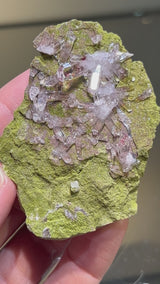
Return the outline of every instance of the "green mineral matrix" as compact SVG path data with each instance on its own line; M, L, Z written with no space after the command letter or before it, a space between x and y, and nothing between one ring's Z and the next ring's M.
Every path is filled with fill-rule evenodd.
M145 168L149 150L152 146L156 128L160 120L160 115L153 89L142 63L131 59L133 55L126 50L118 35L104 31L98 23L73 20L68 22L46 28L34 41L34 47L41 53L32 60L29 82L23 103L14 114L14 119L5 130L0 140L0 159L8 176L17 184L18 196L26 215L26 223L29 230L39 237L49 239L63 239L95 230L100 227L118 220L127 218L135 214L137 210L137 189Z

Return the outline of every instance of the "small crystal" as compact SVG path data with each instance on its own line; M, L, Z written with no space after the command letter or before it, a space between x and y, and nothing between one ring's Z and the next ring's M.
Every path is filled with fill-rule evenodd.
M138 96L138 100L142 101L150 97L152 92L152 89L150 88L146 90L145 90L142 94Z
M32 86L31 87L29 90L29 96L32 101L35 100L35 99L39 93L39 91L40 91L38 87Z
M95 94L99 87L100 83L101 67L101 66L99 63L96 67L95 71L92 73L89 86L88 89L88 90L90 93Z
M33 78L37 75L38 71L36 68L32 67L30 70L30 77Z
M102 35L98 34L97 35L91 36L91 39L94 44L99 44L102 39Z
M47 33L49 32L44 32L44 34L43 38L42 38L38 36L34 41L34 46L36 47L37 51L41 52L48 55L54 55L57 51L57 42L55 45L54 35L52 34Z
M124 159L123 164L123 170L124 172L128 172L132 169L135 164L136 164L137 160L132 153L128 152Z
M49 228L45 227L47 228L43 229L42 236L43 238L47 238L50 239L51 237Z
M76 193L79 192L80 188L79 183L76 179L75 181L72 181L70 187L71 185L71 191L72 193Z

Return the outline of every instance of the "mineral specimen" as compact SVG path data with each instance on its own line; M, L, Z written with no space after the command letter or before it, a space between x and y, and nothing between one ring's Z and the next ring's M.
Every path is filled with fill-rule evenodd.
M31 66L29 84L26 90L24 101L14 115L14 120L5 130L0 142L0 158L8 175L14 180L18 187L18 196L26 214L26 223L29 229L36 235L43 238L62 239L94 230L99 227L117 220L126 218L136 213L137 186L145 168L148 152L152 145L156 127L160 120L159 109L156 104L155 97L152 86L141 62L132 62L131 58L133 54L127 52L118 36L104 31L98 23L73 20L68 22L46 28L34 41L34 46L41 54L33 59Z

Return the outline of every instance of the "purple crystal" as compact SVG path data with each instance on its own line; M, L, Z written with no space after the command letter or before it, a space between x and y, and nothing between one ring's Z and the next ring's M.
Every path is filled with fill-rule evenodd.
M43 75L44 76L42 76L38 79L40 79L40 85L41 85L45 87L54 87L59 81L57 77L57 76L54 75L45 77L44 74L41 72Z
M60 48L60 46L62 42L62 41L60 38L59 40L55 39L54 34L51 34L46 31L43 34L43 38L41 35L37 36L35 40L34 41L34 45L37 50L38 51L40 52L51 56L56 54Z
M138 100L141 101L146 99L150 97L152 92L152 89L150 88L146 90L145 90L142 94L138 96Z
M137 149L130 132L130 120L127 114L123 110L123 101L128 95L127 88L123 87L118 87L117 82L127 76L127 71L122 64L134 55L130 53L121 51L118 44L110 44L108 51L100 50L93 53L79 54L74 54L73 47L77 39L74 32L71 29L66 35L65 41L61 36L57 38L53 33L44 32L43 35L38 36L34 42L35 46L37 50L50 56L54 55L58 63L58 67L54 74L45 74L42 70L38 70L33 66L31 70L30 77L32 78L28 92L29 98L31 102L25 117L39 124L45 124L53 133L50 137L50 143L53 147L52 154L52 160L55 164L59 164L62 159L65 164L73 164L75 161L75 152L77 161L80 161L90 157L90 155L97 155L99 145L105 145L110 163L110 172L114 177L128 173L137 163ZM99 45L103 37L89 30L88 34L93 45ZM40 135L30 140L32 143L45 144L45 136ZM58 103L60 104L63 111L63 116L54 114L49 111L56 109ZM144 100L150 96L151 90L149 89L139 96L137 100ZM65 213L65 217L74 219L76 216L67 210ZM81 97L78 96L77 90L81 92Z
M94 44L99 44L102 39L102 35L98 34L91 36L91 39Z

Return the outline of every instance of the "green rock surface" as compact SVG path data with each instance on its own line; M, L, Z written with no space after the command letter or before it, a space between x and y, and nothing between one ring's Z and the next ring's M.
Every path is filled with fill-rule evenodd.
M127 75L118 81L118 87L125 87L128 93L120 107L130 120L130 128L133 140L136 146L137 162L127 173L120 170L120 174L111 174L110 168L111 160L103 142L89 148L83 147L83 159L77 159L74 145L70 155L73 159L73 163L65 163L62 158L57 164L51 157L53 149L51 141L53 130L44 123L34 121L25 117L31 103L27 90L22 104L14 114L14 119L4 131L3 135L0 139L0 159L8 176L17 184L18 196L26 215L26 225L35 235L43 238L62 239L96 230L96 228L133 215L137 212L137 190L141 177L144 172L148 156L148 152L152 145L156 128L160 120L159 108L156 104L156 99L149 79L141 62L128 59L121 64L127 71ZM97 23L73 20L69 22L55 26L48 27L45 31L56 39L60 37L64 39L68 31L73 31L76 38L72 51L76 55L93 54L96 50L108 51L110 45L118 43L121 53L126 51L122 44L121 39L117 35L103 31L102 27ZM57 71L62 56L59 51L55 55L47 55L42 52L32 60L31 67L37 69L47 75L54 75ZM52 104L48 104L48 111L51 115L62 118L78 114L76 109L64 109L62 102L55 103L53 108ZM78 77L72 83L75 87L76 97L84 102L89 102L92 98L83 95L83 81ZM62 91L67 97L70 90L70 81L65 81L62 87ZM101 37L96 43L91 41L90 32ZM32 137L37 135L44 139L43 143L32 141ZM43 37L44 31L34 43L36 47ZM142 98L144 93L148 89L152 90L149 96ZM91 132L90 124L87 129L89 136ZM54 91L55 87L48 87L49 91ZM39 80L34 83L39 87Z

